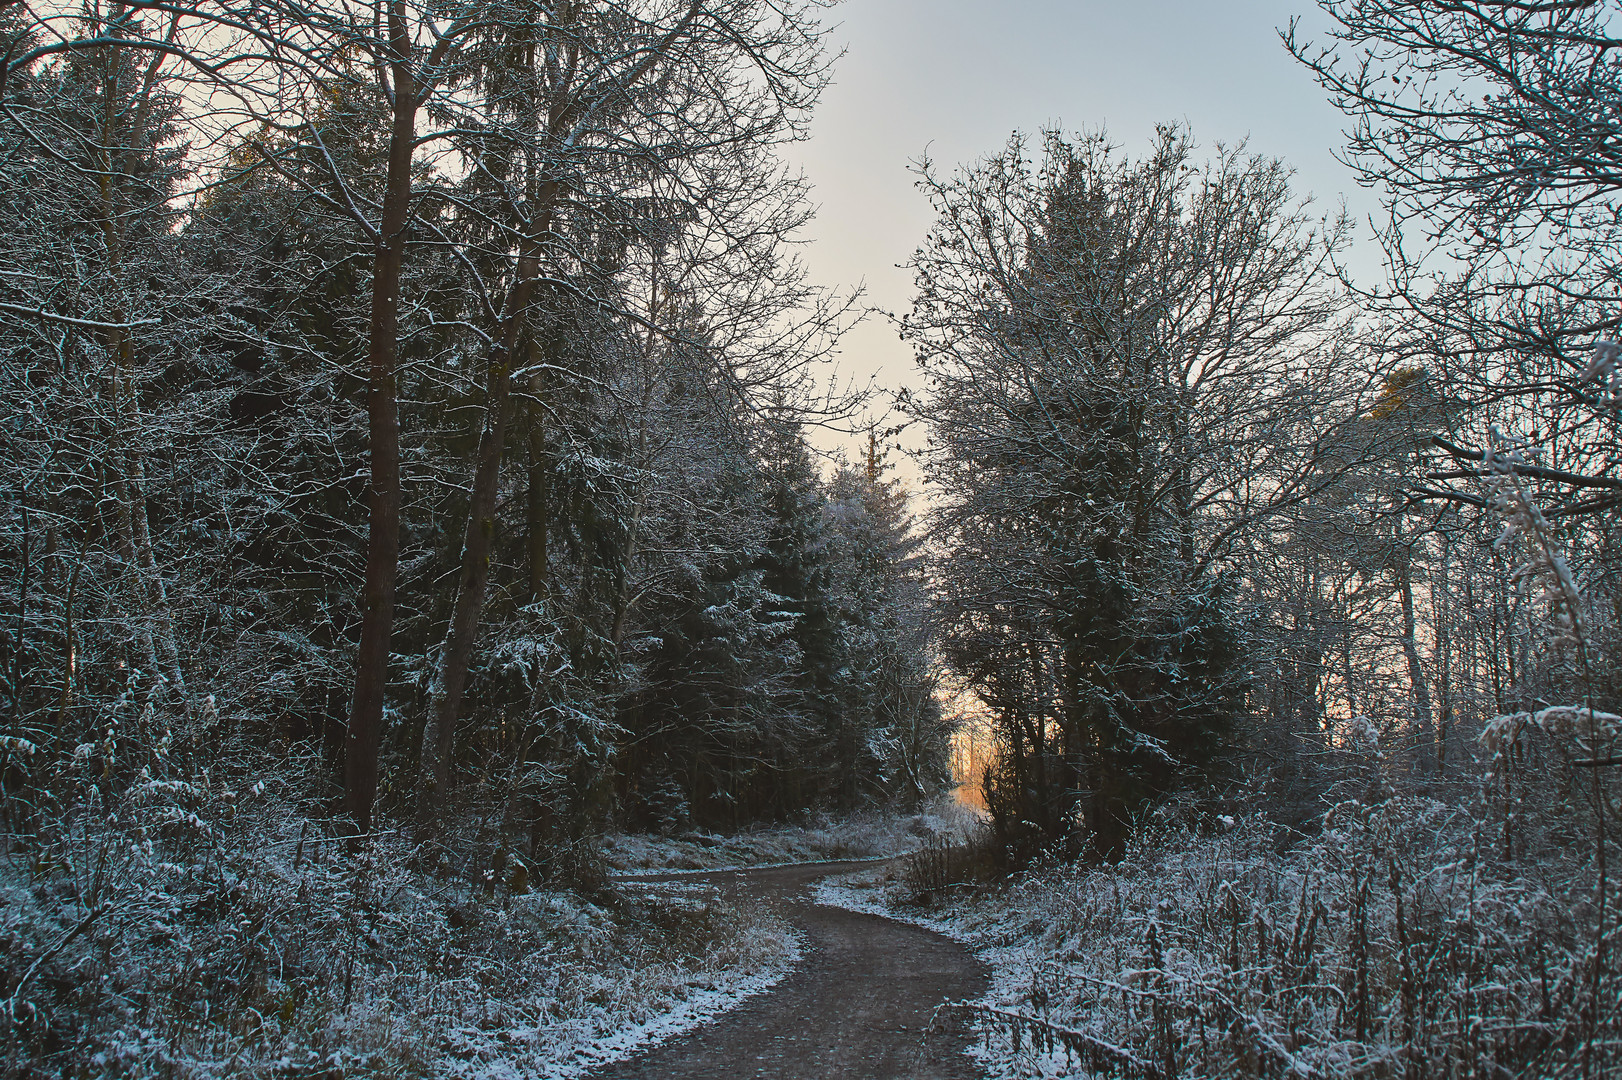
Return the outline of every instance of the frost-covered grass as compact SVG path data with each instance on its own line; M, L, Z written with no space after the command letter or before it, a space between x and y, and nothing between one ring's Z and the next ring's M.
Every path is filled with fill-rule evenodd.
M721 869L813 861L888 857L912 850L933 837L960 837L976 820L974 811L945 798L916 813L870 811L841 816L821 815L804 824L760 826L730 834L687 832L672 836L649 834L614 834L603 839L599 848L606 863L617 871Z
M113 802L97 794L48 818L0 857L0 1076L33 1077L564 1077L700 1021L783 976L798 952L790 932L766 912L733 909L711 890L538 889L516 856L479 850L478 829L447 830L436 845L416 845L394 832L352 846L301 815L285 782L227 784L203 776L194 781L137 782Z
M1593 871L1578 848L1545 847L1526 857L1500 858L1497 830L1458 806L1406 796L1372 806L1339 805L1314 838L1289 837L1257 815L1216 836L1164 823L1140 832L1127 858L1117 866L1059 865L1036 869L994 887L938 891L921 899L904 868L822 891L824 901L910 918L973 944L995 972L992 990L972 1007L981 1022L983 1060L992 1078L1079 1077L1533 1077L1622 1075L1615 979L1602 970L1596 998ZM1613 893L1610 953L1616 949Z

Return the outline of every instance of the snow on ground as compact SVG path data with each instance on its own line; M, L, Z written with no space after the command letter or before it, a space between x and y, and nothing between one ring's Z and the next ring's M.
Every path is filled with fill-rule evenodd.
M667 1013L633 1024L580 1046L568 1060L561 1060L557 1054L540 1075L558 1080L571 1080L594 1066L624 1059L641 1050L708 1024L749 998L772 988L791 971L800 958L800 942L790 939L783 962L774 968L752 975L732 974L718 979L714 987L697 989Z
M277 786L248 785L228 804L191 785L143 802L132 798L55 842L56 863L0 858L0 1075L38 1080L63 1074L131 1080L224 1075L282 1080L337 1076L391 1080L414 1076L494 1080L564 1077L699 1024L774 984L793 968L800 948L789 927L769 911L732 904L701 883L579 885L543 882L493 837L461 832L422 846L389 831L356 846L322 833Z
M974 812L947 798L917 813L867 812L843 816L823 815L803 824L758 827L731 834L691 831L671 836L648 834L614 834L601 841L600 850L609 867L620 872L659 870L709 870L780 865L805 862L887 857L912 850L929 837L957 837L975 820Z
M594 1067L626 1058L644 1049L707 1024L752 997L773 987L791 972L801 957L802 941L793 929L774 923L752 927L740 936L740 948L722 964L708 963L696 972L673 966L660 979L597 1013L539 1025L488 1032L464 1029L456 1050L476 1064L445 1063L445 1076L487 1080L573 1080ZM696 883L662 883L638 888L649 902L678 907L712 903L716 890Z
M1581 1055L1590 935L1583 922L1590 907L1580 857L1546 844L1540 864L1495 858L1495 827L1436 799L1396 797L1375 805L1340 803L1313 836L1288 835L1258 815L1219 820L1215 830L1171 822L1146 825L1118 865L1047 864L995 883L918 890L912 859L820 887L818 901L916 923L969 944L994 973L988 993L973 1003L981 1035L977 1055L990 1080L1054 1080L1059 1077L1197 1075L1210 1077L1399 1075L1409 1061L1424 1075L1571 1075ZM1538 1016L1559 1038L1518 1040L1526 1016ZM1470 964L1432 962L1432 957L1471 957ZM1519 1065L1507 1072L1486 1067L1502 1059ZM1551 1004L1550 985L1570 988Z

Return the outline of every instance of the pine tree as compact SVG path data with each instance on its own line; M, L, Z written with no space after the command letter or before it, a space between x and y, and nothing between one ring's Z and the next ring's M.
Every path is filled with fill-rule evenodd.
M797 423L772 417L763 423L761 458L765 479L768 528L760 564L764 586L782 614L792 620L795 653L782 657L785 670L792 672L786 706L799 728L792 739L795 760L788 767L794 804L804 805L810 798L836 794L842 783L841 771L855 756L854 735L838 707L837 690L845 661L831 590L831 556L826 519L826 500L811 452Z
M833 586L842 651L846 659L837 690L850 756L840 762L841 801L845 806L891 797L914 801L944 786L947 732L935 696L920 536L915 532L906 494L899 482L885 477L888 467L874 432L870 432L865 462L858 467L840 466L828 484L828 518L834 561Z

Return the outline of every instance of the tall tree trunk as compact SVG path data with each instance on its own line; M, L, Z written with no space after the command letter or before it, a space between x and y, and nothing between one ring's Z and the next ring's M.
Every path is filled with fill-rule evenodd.
M1339 632L1340 655L1348 720L1359 715L1357 688L1352 659L1352 630L1353 622L1350 597L1346 593L1345 583L1337 587L1339 606Z
M28 506L28 493L26 487L19 487L17 505L20 521L18 604L14 637L11 643L10 672L10 686L14 728L18 737L23 735L25 705L23 657L27 608L32 567L30 544L31 527ZM0 764L0 776L4 771L4 766Z
M1062 747L1064 759L1058 782L1062 786L1057 799L1061 819L1053 823L1072 854L1079 854L1080 848L1076 827L1084 790L1098 785L1089 784L1088 775L1097 765L1098 735L1091 721L1091 702L1083 700L1083 671L1087 663L1082 644L1073 640L1065 643L1060 661L1062 694L1061 714L1063 718Z
M191 710L181 663L174 618L161 572L157 564L151 535L149 510L144 497L145 479L143 461L132 451L127 454L129 476L127 485L131 499L130 510L134 548L147 604L155 624L155 634L161 660L166 669L164 673L180 705L183 716L191 717Z
M410 64L410 44L401 0L393 0L389 9L393 84L392 121L385 193L374 260L368 348L367 408L369 425L368 544L362 595L363 613L344 763L347 806L362 834L370 831L377 788L379 755L398 566L400 510L399 431L396 391L399 295L412 184L411 169L418 95Z
M545 385L543 374L538 372L531 378L530 389L535 398L527 407L528 417L527 533L528 597L532 603L546 598L549 593L549 562L548 539L550 519L550 476L546 445L545 413L542 401Z
M1402 644L1410 679L1416 735L1428 751L1434 746L1432 703L1416 640L1416 622L1414 609L1411 566L1405 552L1399 559L1396 571L1403 621ZM1428 752L1421 756L1423 767L1428 770L1433 762Z
M1451 628L1452 607L1450 593L1449 549L1444 543L1439 568L1439 579L1433 586L1433 610L1435 614L1435 657L1438 681L1438 701L1436 718L1435 769L1438 777L1445 772L1454 709Z
M454 744L454 731L482 608L495 523L494 510L508 413L511 361L539 271L543 240L551 232L554 210L565 189L561 181L550 178L541 183L529 208L532 222L531 243L518 260L517 279L507 299L487 381L486 414L480 440L462 554L457 596L441 651L433 688L434 754L434 798L442 799L449 789L449 763ZM562 86L547 114L547 128L555 137L567 131L594 99L582 97ZM666 45L680 37L703 7L696 0L658 48L651 49L619 82L623 93L654 68Z
M478 448L462 552L458 588L431 693L435 733L433 770L435 801L442 800L449 790L454 734L488 579L491 547L496 528L495 509L509 411L511 365L539 268L539 257L528 255L519 260L518 277L506 300L501 336L491 354L487 374L485 413Z

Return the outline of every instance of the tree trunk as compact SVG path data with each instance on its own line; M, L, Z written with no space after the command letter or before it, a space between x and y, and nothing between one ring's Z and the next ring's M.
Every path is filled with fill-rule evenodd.
M20 520L20 535L18 605L14 639L11 644L10 668L11 700L15 730L18 736L23 735L25 706L23 701L25 676L23 666L26 616L32 567L30 545L30 519L27 501L28 495L26 488L19 488L17 504Z
M145 480L143 463L138 456L130 452L126 457L129 469L130 508L134 547L146 600L156 626L156 637L162 662L167 669L165 674L185 716L191 717L190 702L182 669L173 613L169 605L166 587L156 561L151 534L148 506L144 497Z
M434 801L442 801L449 790L454 735L489 574L490 554L496 527L495 508L505 440L511 382L511 364L539 268L539 259L531 254L519 260L518 277L506 301L501 336L491 355L487 375L485 414L479 442L463 546L457 592L432 691L432 711L435 734L433 753Z
M166 682L176 694L183 716L191 717L173 621L162 577L156 564L144 494L145 480L141 457L125 440L128 414L136 405L134 378L134 342L130 329L117 324L106 331L103 339L112 362L107 392L112 428L107 456L117 505L121 555L133 574L139 615L136 636L150 684L149 700L156 705ZM120 109L119 85L133 73L125 70L125 53L115 49L106 54L105 87L99 135L103 168L98 180L101 230L106 252L106 271L113 289L112 322L122 325L128 317L123 295L124 209L116 181L139 167L133 157L141 152L158 68L156 57L148 65L143 81L131 93L132 113Z
M1091 722L1091 702L1083 700L1083 673L1086 663L1082 643L1073 640L1065 643L1060 663L1062 667L1062 691L1061 714L1063 718L1062 746L1064 759L1058 783L1062 785L1058 802L1061 818L1055 824L1070 853L1074 855L1081 853L1077 825L1085 790L1098 786L1089 782L1089 774L1097 764L1098 734Z
M401 0L394 0L389 10L394 98L386 186L374 263L369 330L367 404L370 448L368 496L369 531L362 597L363 614L344 764L347 805L362 833L370 832L378 779L378 767L398 565L400 511L399 432L396 392L399 293L412 184L411 168L417 106L416 88L409 62L410 45Z
M1450 570L1448 559L1448 550L1444 545L1439 571L1440 579L1433 588L1433 609L1435 613L1435 656L1438 680L1438 704L1436 716L1435 770L1439 777L1446 771L1448 743L1451 733L1453 709L1453 673L1451 636Z
M531 391L537 400L528 404L528 422L527 529L528 595L531 603L545 599L549 592L549 555L548 548L550 484L549 463L546 451L545 414L540 399L544 391L544 378L540 372L531 378Z
M1346 718L1349 720L1360 715L1358 694L1352 656L1352 633L1353 623L1350 599L1346 597L1344 588L1340 588L1339 621L1339 647L1343 685L1347 708Z
M1403 619L1402 644L1410 679L1416 735L1427 750L1434 744L1432 703L1416 641L1416 622L1414 610L1411 568L1405 554L1399 561L1396 572ZM1427 770L1431 764L1431 755L1427 753L1422 755L1422 763Z

